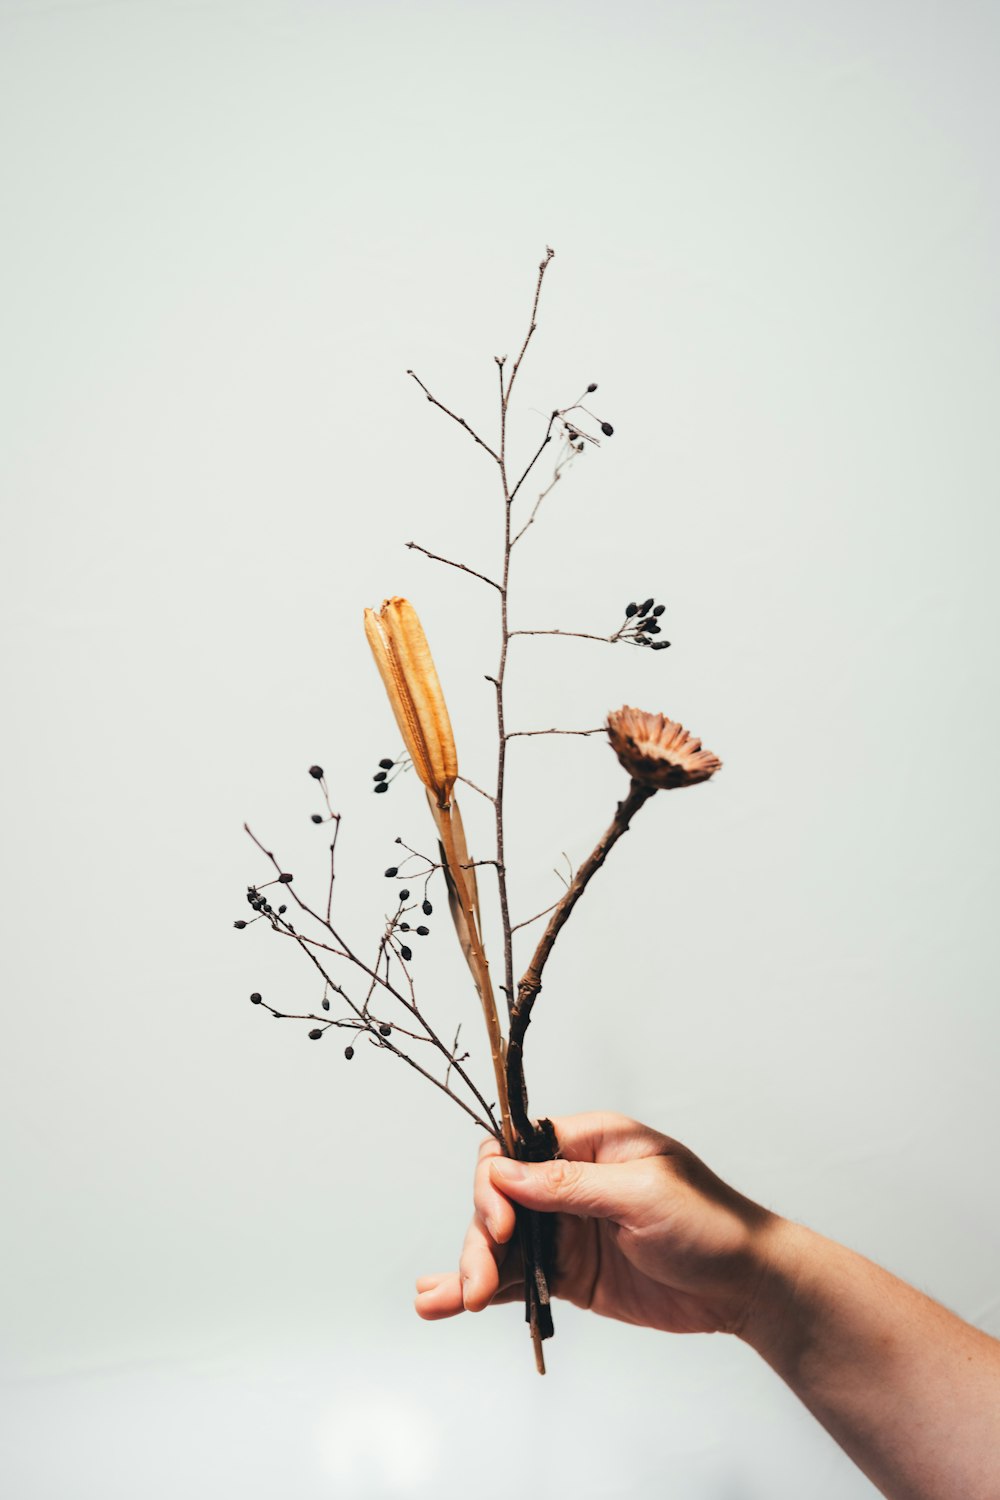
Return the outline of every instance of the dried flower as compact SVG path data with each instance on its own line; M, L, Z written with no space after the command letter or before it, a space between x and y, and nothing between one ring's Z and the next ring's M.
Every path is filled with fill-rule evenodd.
M701 741L691 735L679 724L660 714L653 714L625 706L608 715L607 724L610 742L621 764L636 782L659 789L683 787L708 780L723 764L712 752L702 749Z
M441 809L449 805L458 773L456 749L450 720L430 650L417 613L410 602L397 596L384 602L380 611L365 610L366 634L408 752L418 775Z

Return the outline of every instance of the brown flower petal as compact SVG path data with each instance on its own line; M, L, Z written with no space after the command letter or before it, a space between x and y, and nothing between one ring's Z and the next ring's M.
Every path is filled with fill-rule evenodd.
M609 714L607 724L610 742L622 766L636 782L659 789L667 789L692 785L710 778L723 764L712 752L702 749L701 741L688 733L680 724L665 717L626 706Z

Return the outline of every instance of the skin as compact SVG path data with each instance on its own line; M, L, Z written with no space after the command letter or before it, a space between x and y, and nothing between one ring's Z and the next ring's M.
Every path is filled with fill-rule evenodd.
M889 1500L1000 1500L1000 1344L865 1258L755 1204L725 1184L685 1146L635 1121L613 1114L585 1114L555 1120L563 1159L538 1165L510 1162L491 1138L481 1146L474 1182L474 1214L463 1244L458 1271L418 1279L416 1309L423 1319L436 1320L523 1298L520 1264L514 1247L515 1203L557 1214L555 1295L601 1315L671 1333L724 1332L742 1339L767 1361Z

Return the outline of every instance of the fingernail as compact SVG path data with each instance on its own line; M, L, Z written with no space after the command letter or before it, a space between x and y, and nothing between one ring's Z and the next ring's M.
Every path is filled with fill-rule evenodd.
M521 1162L508 1158L498 1157L491 1162L491 1173L502 1181L513 1183L523 1181L527 1174L524 1166Z

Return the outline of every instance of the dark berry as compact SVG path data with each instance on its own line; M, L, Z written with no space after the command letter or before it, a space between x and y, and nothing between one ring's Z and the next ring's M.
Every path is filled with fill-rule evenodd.
M422 936L429 935L429 928L425 925L421 925L416 928L417 935Z
M313 1040L317 1040L321 1038L323 1034L323 1030L319 1028L311 1029L308 1034L309 1039Z
M278 883L291 884L294 878L292 874L287 872L279 874L278 879Z
M604 435L610 437L614 432L613 425L607 422L601 422L601 430Z
M659 604L654 607L652 612L655 617L661 617L665 611L665 604Z
M412 958L412 951L407 945L402 945L400 949L400 954L404 961L410 961Z
M324 773L322 768L318 765L313 764L309 769L309 775L313 778L319 780L323 778Z
M626 607L625 612L626 617L630 618L636 615L639 611L638 604L634 602L630 602Z
M598 388L597 383L590 383L587 388L587 393L591 393L595 392Z
M398 867L389 867L384 871L385 878L394 878L398 873Z
M251 1004L258 1005L262 1003L262 995L258 992L253 992L250 997Z
M323 820L322 816L315 813L311 815L311 822L316 825L321 824Z
M662 650L667 648L671 645L670 641L664 640L660 641L652 642L653 649L658 650Z
M330 1010L330 1001L328 997L322 997L321 1005L325 1012Z
M388 770L394 766L395 763L392 759L384 758L379 761L379 766L381 769Z
M387 1037L391 1034L392 1028L390 1024L386 1023L382 1023L379 1027L379 1032L383 1037Z
M641 605L638 611L640 615L645 615L649 613L655 602L654 598L650 597Z
M375 785L373 789L375 793L385 793L388 789L388 782L380 782Z
M381 770L374 774L373 781L378 782L386 781L387 776L387 771Z
M399 925L399 930L403 932L409 932L411 929L410 924L402 921Z
M287 910L287 905L280 905L278 909L278 914L283 915Z
M236 920L233 925L237 929L242 930L249 924L244 920Z
M643 628L647 631L653 634L658 634L660 630L660 626L654 619L650 619L645 624Z
M349 1062L354 1056L354 1047L349 1045L345 1048L344 1055Z
M424 915L431 915L433 910L431 902L425 899L422 904L421 909Z
M399 897L400 903L408 899L410 894L409 890L404 888L399 893Z

